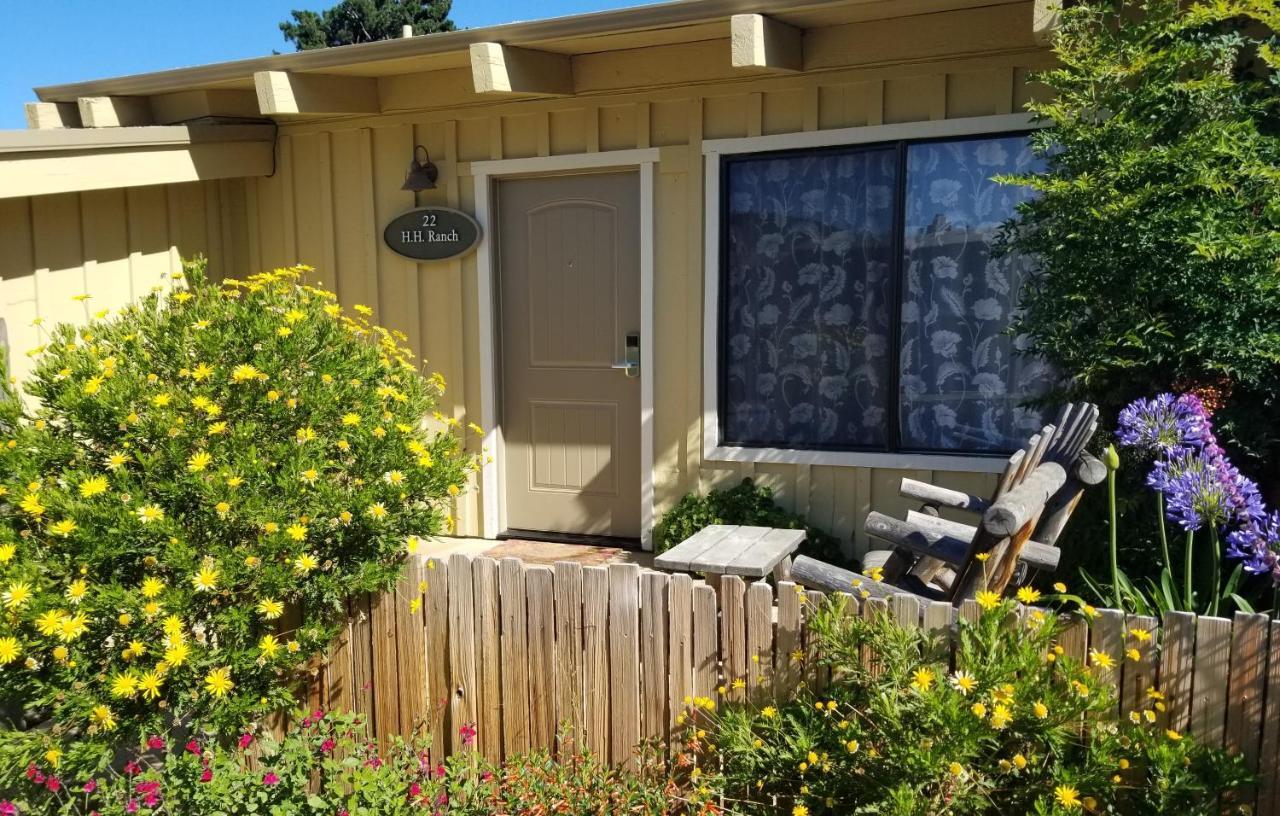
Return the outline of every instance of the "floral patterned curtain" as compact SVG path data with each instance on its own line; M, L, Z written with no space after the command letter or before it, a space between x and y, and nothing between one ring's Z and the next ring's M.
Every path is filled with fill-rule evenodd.
M890 396L889 314L898 151L893 147L733 160L728 163L727 272L724 296L723 439L727 444L811 448L836 447L883 447L887 442L886 413Z
M990 179L997 174L1026 172L1040 167L1025 136L911 144L907 152L905 257L900 358L900 445L909 449L988 451L1011 451L1045 423L1041 413L1018 404L1043 393L1053 384L1054 372L1044 361L1016 353L1026 341L1006 334L1020 286L1032 262L1022 257L991 258L990 247L1002 222L1014 215L1016 205L1032 194L1029 190L998 184Z

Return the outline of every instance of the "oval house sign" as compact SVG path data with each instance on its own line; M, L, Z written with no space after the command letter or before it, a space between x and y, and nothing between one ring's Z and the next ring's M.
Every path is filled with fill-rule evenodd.
M400 255L416 261L432 261L450 259L464 255L476 248L481 236L481 228L474 218L465 212L445 207L426 207L410 210L392 219L384 229L384 240L388 247Z

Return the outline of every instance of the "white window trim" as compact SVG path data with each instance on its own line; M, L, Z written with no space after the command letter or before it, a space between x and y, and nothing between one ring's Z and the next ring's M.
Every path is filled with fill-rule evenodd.
M640 466L641 470L641 547L651 550L654 519L654 320L653 308L654 276L654 224L653 203L659 148L643 148L627 150L472 162L470 168L474 184L476 218L482 229L482 239L477 250L481 423L485 431L484 444L485 455L480 472L482 517L481 536L491 538L506 529L504 441L498 415L496 295L497 275L490 228L493 223L493 182L500 178L525 175L544 175L589 170L637 170L639 174L641 385Z
M718 351L720 267L720 157L726 155L936 138L945 138L1024 131L1038 127L1032 114L1003 115L848 128L751 137L708 140L703 142L705 227L704 242L703 397L702 437L704 461L794 464L1001 473L1007 463L1006 455L801 450L797 449L741 447L721 444L718 398L720 376Z

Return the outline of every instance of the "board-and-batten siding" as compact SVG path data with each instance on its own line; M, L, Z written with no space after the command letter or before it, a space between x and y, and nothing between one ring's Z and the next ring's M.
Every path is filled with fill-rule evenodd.
M93 191L0 200L0 317L4 319L11 373L21 381L33 366L29 351L44 344L57 322L84 323L102 309L115 309L149 293L154 286L170 287L173 273L181 270L181 259L204 254L214 268L240 274L245 270L243 246L248 234L243 179ZM84 293L90 296L87 300L74 299Z
M661 148L656 187L655 338L655 498L659 514L687 492L731 485L747 475L772 488L781 503L850 542L858 553L867 548L860 524L871 507L894 513L906 508L896 491L901 477L908 476L978 493L990 491L992 475L802 465L702 462L701 432L703 221L702 140L1009 113L1021 110L1030 97L1026 73L1044 64L1044 54L1030 49L1026 53L779 77L734 78L715 83L631 93L388 114L345 121L304 123L282 127L277 176L248 181L250 265L268 267L299 260L315 265L345 304L371 304L384 324L403 331L431 369L442 372L449 383L444 414L478 422L480 401L476 257L418 266L387 251L379 229L393 214L417 205L446 205L474 211L469 162L649 147ZM615 82L673 84L673 68L657 47L640 63L638 55L612 56ZM441 169L438 189L415 194L399 190L415 144L424 144ZM478 492L470 491L457 508L460 534L480 534ZM727 42L692 46L693 55L708 53L727 63ZM383 106L415 104L407 85L398 85ZM823 34L822 54L838 51L838 35ZM418 105L427 105L430 83L416 84ZM604 85L611 75L600 65L597 80ZM638 78L621 73L649 65Z

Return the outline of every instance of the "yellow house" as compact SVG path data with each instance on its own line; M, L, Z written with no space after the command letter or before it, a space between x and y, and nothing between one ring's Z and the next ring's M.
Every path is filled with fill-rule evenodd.
M448 379L446 414L484 426L488 461L457 509L461 533L613 536L649 542L655 517L684 495L753 477L786 505L863 552L867 510L899 511L898 482L905 475L978 493L988 491L1008 452L1042 422L1018 404L1049 376L1004 336L1023 263L989 256L988 243L1023 194L991 176L1031 169L1028 75L1053 63L1046 42L1055 20L1044 0L684 0L665 4L37 88L27 131L0 132L0 301L12 367L21 377L50 325L114 307L169 281L181 258L204 254L221 277L302 261L347 304L366 303Z

